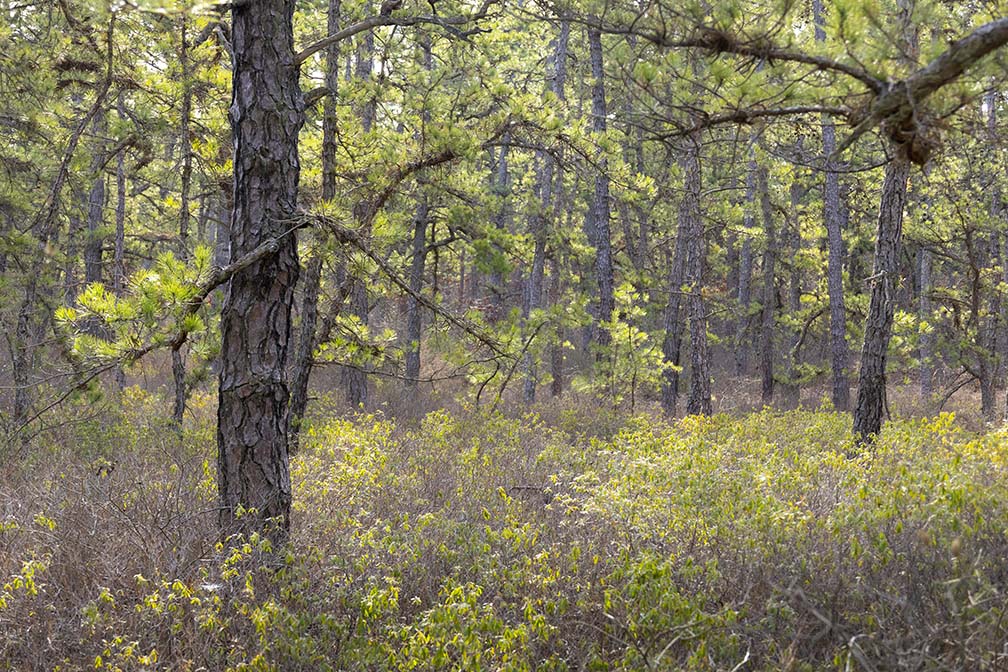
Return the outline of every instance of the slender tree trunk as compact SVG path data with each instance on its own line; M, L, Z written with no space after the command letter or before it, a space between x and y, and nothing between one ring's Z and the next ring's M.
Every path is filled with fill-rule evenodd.
M932 277L933 267L932 252L926 247L922 247L920 251L920 284L919 319L921 323L927 325L920 338L920 386L921 396L928 400L934 392L934 378L935 336L933 328L933 308L931 294L933 283Z
M125 167L125 148L119 151L117 159L116 176L116 191L115 230L112 276L112 287L114 295L118 297L123 296L125 289L125 233L126 193L127 181ZM121 365L117 365L115 372L116 385L118 390L122 391L125 386L125 373ZM121 120L126 117L125 103L121 94L117 104L118 114Z
M879 209L870 301L863 342L857 400L854 416L854 433L863 442L880 433L886 403L886 359L893 321L898 277L903 214L906 201L910 162L905 147L894 147L894 158L887 164Z
M595 253L595 270L598 287L598 308L594 329L594 341L600 347L599 358L612 339L608 331L601 324L611 320L614 307L614 286L610 228L609 180L607 160L603 156L599 159L598 169L595 178L594 201L592 208L592 217ZM597 134L605 133L607 125L607 108L601 35L599 31L589 29L588 34L591 68L593 80L592 93L592 130Z
M346 366L342 372L343 384L348 405L354 408L366 408L369 394L367 372L353 366ZM366 327L369 322L370 303L368 299L367 284L363 278L353 278L350 288L349 299L349 306L353 315ZM365 81L371 79L374 65L374 32L368 29L363 35L358 47L356 70L357 77ZM376 111L376 101L372 98L364 103L360 110L360 121L364 133L370 133L374 124ZM370 203L362 201L355 205L354 215L358 222L362 221L370 210ZM362 233L366 236L371 232L367 230ZM372 3L367 2L368 12ZM344 271L350 273L348 268Z
M289 449L292 455L298 450L301 430L308 403L309 384L314 362L314 351L318 346L317 325L324 253L319 248L311 258L306 269L301 308L301 321L291 386ZM336 95L339 82L339 45L335 42L325 50L326 69L325 84L329 91L323 105L322 172L322 199L328 203L336 197L336 175L337 125ZM327 34L332 35L339 31L340 0L329 0L327 23ZM325 238L316 238L319 246L325 242Z
M92 159L91 170L94 180L88 197L86 238L83 251L84 261L84 283L89 284L102 281L103 245L101 230L106 199L105 178L103 168L105 161L105 143L100 140ZM100 138L106 133L107 123L106 113L102 111L96 116L93 126L95 135Z
M737 375L742 376L748 374L750 345L747 336L750 324L752 295L751 284L753 260L751 230L755 225L757 165L753 150L754 138L750 137L749 144L749 158L746 179L746 201L744 219L744 231L741 235L742 240L739 255L738 282L737 296L739 307L735 333L735 358Z
M180 48L179 56L182 80L182 95L180 115L180 148L182 159L178 248L180 258L187 259L189 255L190 199L192 168L191 116L192 96L192 88L190 80L189 48L187 31L188 25L187 19L184 15L181 21ZM180 344L172 349L172 366L174 390L174 402L173 421L180 429L183 423L187 394L185 378L186 373L184 353L180 350L185 346Z
M997 338L1000 308L1000 296L996 286L989 286L989 297L978 297L978 304L986 303L986 309L978 311L979 365L981 396L981 413L986 422L993 422L996 416L996 375L998 362L997 353ZM985 273L992 265L997 265L1000 245L1000 236L994 230L985 239L982 235L979 244L982 248L980 273ZM987 283L977 282L978 290L982 290Z
M421 364L421 354L420 350L422 330L422 320L421 307L415 296L422 292L426 257L426 236L429 220L429 209L426 195L420 195L414 219L414 228L412 246L412 255L409 282L411 292L407 299L405 374L405 384L407 388L414 388L419 380Z
M846 335L846 313L843 282L843 270L844 248L842 233L843 218L839 179L836 163L832 157L836 149L835 127L831 118L823 114L822 121L823 152L825 171L823 189L824 217L828 243L827 286L830 309L830 340L832 383L832 400L835 410L846 411L849 407L849 384L848 380L849 350ZM825 20L822 0L813 0L816 40L821 43L826 41Z
M763 259L763 288L761 322L761 342L760 346L761 362L761 393L763 404L772 403L774 388L774 334L776 307L776 288L775 281L777 250L777 239L772 204L769 192L767 166L761 166L758 173L758 186L760 193L766 243Z
M526 323L535 310L541 307L545 269L548 228L550 212L553 207L553 186L556 169L556 161L552 154L543 151L540 156L542 168L539 177L539 195L541 211L532 218L530 227L534 242L532 266L529 273L523 312L523 316ZM565 97L566 63L570 29L570 22L562 21L561 26L547 76L549 89L562 101ZM523 366L525 373L525 380L523 390L523 398L526 404L534 403L537 384L536 358L530 349L524 356Z
M805 193L799 178L795 175L790 190L791 214L788 218L788 241L785 247L791 260L789 265L788 310L793 317L799 316L801 309L802 280L799 259L802 247L800 212ZM800 404L800 370L803 327L795 323L790 336L787 363L787 382L783 387L784 406L789 409L797 408Z
M288 463L288 390L285 367L291 328L291 309L299 268L296 239L289 231L296 214L299 175L298 134L303 122L303 103L293 51L293 26L294 0L248 0L232 8L233 90L230 114L234 138L234 208L231 227L231 253L236 260L270 239L277 240L277 252L235 274L228 283L221 319L222 339L217 438L221 533L264 531L276 546L288 539L291 497Z
M416 297L422 292L426 264L427 248L426 238L430 220L428 197L421 189L414 219L414 226L409 284L411 292L407 298L405 373L405 387L414 388L419 380L421 364L422 313L420 304ZM429 33L422 33L420 37L423 68L429 74L433 69L432 46ZM425 107L422 113L422 119L426 128L430 121L430 112ZM435 265L434 276L436 280L437 270Z
M188 243L190 224L190 214L189 210L192 169L191 112L192 102L192 88L190 68L188 36L188 19L183 15L181 26L179 61L180 61L182 82L182 94L180 116L180 146L182 162L179 229L179 250L181 258L189 258L189 247Z
M681 365L681 351L684 329L682 309L683 281L686 248L685 233L682 223L683 214L680 214L680 224L673 255L670 260L668 285L669 299L664 312L663 321L664 334L662 346L664 369L662 376L661 401L663 412L668 417L674 417L677 411Z

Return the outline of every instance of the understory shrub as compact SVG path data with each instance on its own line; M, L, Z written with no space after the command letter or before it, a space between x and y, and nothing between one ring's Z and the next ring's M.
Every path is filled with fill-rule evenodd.
M606 418L606 431L596 436L561 411L554 423L533 414L514 419L479 411L431 413L412 431L376 414L317 421L306 429L291 466L295 502L291 545L278 551L258 537L217 541L210 400L195 400L196 420L182 431L152 423L151 398L130 392L115 420L78 427L75 442L37 446L23 467L10 466L0 491L0 665L10 669L201 670L995 670L1008 668L1008 437L1003 430L977 436L958 427L952 416L892 422L870 450L854 444L847 416L823 411L761 412L741 417L688 418L671 424L643 415Z

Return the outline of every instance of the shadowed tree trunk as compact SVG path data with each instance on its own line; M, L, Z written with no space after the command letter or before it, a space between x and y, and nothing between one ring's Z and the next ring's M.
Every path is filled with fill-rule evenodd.
M230 113L234 142L234 207L230 232L232 260L242 257L269 240L276 240L276 251L234 275L228 283L221 315L222 336L218 420L218 480L221 533L265 531L275 544L286 541L289 531L291 492L288 464L288 389L285 369L291 325L291 309L299 267L295 236L290 232L295 220L299 178L298 133L303 122L303 104L293 52L293 0L248 0L232 8L233 90Z
M865 326L857 400L854 415L854 433L863 442L880 433L886 403L886 366L887 352L893 321L898 280L902 225L910 166L907 147L894 146L894 157L887 163L878 216L873 274L871 278L870 304Z
M668 417L674 417L677 411L681 365L681 350L684 327L682 312L683 278L686 248L682 223L682 215L680 215L680 227L676 240L674 251L671 257L668 284L669 298L663 317L664 338L662 346L664 369L661 393L661 403L664 414Z

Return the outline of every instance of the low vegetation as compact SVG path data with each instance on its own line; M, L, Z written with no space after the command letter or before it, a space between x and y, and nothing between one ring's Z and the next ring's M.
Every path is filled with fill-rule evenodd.
M848 416L825 411L757 412L741 417L690 418L669 423L644 415L624 416L592 406L548 406L518 419L474 410L431 413L408 428L371 414L348 420L315 417L290 468L295 501L291 545L278 561L261 562L268 542L254 536L232 547L217 543L213 427L208 400L193 399L195 418L180 436L158 417L163 400L128 391L118 415L70 423L50 446L35 445L26 461L6 460L0 493L0 658L9 669L208 670L994 670L1008 667L1006 602L1008 542L1008 444L1002 431L979 435L959 427L952 415L892 422L869 453L855 447Z

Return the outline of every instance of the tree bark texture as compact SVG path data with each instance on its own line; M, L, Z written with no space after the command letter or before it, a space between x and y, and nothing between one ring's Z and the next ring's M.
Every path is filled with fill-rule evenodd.
M276 252L234 275L228 283L221 318L222 337L218 419L218 479L221 534L264 532L276 543L284 542L289 534L291 490L288 466L288 389L285 370L291 327L291 309L299 267L295 236L289 233L295 221L299 178L298 133L303 122L303 104L293 52L293 0L248 0L232 8L233 88L230 112L234 143L234 207L230 232L232 260L242 257L269 239L280 238ZM255 513L238 513L254 507Z
M903 216L907 193L907 185L911 163L905 147L894 147L895 155L887 165L879 209L869 309L865 325L857 399L854 415L854 433L863 442L880 433L886 403L886 361L894 314L898 278Z
M691 369L689 393L686 410L688 415L710 415L712 411L710 360L707 332L706 302L703 297L703 284L705 253L702 214L700 208L701 186L700 137L694 136L686 147L684 162L685 174L683 199L680 210L680 231L685 244L684 267L684 283L687 293L687 312L690 328Z

